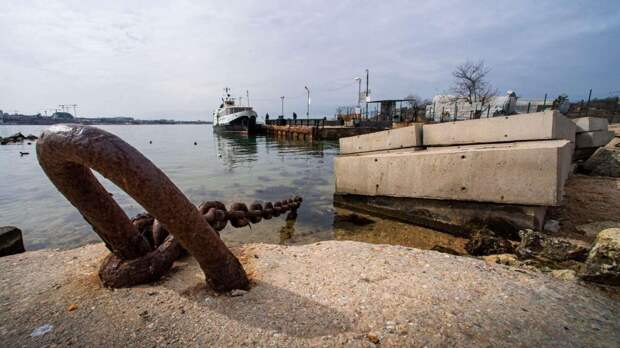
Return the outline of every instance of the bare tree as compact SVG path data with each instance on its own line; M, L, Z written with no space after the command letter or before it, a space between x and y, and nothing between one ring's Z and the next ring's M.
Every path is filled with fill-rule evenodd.
M457 96L464 97L470 105L476 102L480 102L484 104L488 103L493 97L497 95L497 90L492 87L486 78L491 69L486 67L484 61L481 60L476 63L468 60L464 64L458 65L453 73L454 81L455 85L452 89Z

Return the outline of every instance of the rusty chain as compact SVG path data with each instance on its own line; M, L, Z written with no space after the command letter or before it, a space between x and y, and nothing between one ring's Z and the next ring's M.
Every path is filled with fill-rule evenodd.
M202 202L198 207L199 212L204 216L207 221L218 233L225 228L228 222L234 227L238 228L253 224L258 223L263 219L267 220L288 212L294 217L303 199L299 195L289 199L273 202L267 202L263 204L256 202L252 203L249 207L243 203L233 203L228 210L221 201L210 201ZM151 215L147 213L141 213L132 218L131 222L145 239L149 242L151 249L155 249L164 243L169 234L163 225Z

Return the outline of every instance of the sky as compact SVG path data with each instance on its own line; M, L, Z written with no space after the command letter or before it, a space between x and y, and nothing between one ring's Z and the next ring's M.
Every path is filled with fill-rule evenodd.
M285 114L306 115L306 85L311 91L310 116L332 116L337 106L357 103L357 77L365 78L365 69L369 69L371 100L402 98L412 93L425 99L450 90L453 83L452 70L466 60L484 60L491 70L488 81L502 93L513 89L519 96L537 98L565 93L573 100L586 98L591 87L594 96L603 97L620 94L620 7L617 1L347 1L181 1L56 1L0 0L0 110L32 114L54 109L60 104L78 104L77 115L89 117L127 116L146 119L210 120L226 86L232 89L232 95L245 97L248 90L252 105L260 115L279 115L283 95Z

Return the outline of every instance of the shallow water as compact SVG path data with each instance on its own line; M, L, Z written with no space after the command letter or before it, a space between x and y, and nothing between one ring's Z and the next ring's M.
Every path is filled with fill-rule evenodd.
M250 227L237 229L227 226L221 236L230 245L252 242L299 244L332 239L345 239L431 248L435 243L461 250L462 241L423 228L375 218L364 226L349 223L341 218L337 218L333 203L334 184L333 159L338 152L338 142L315 142L311 144L259 136L225 135L214 134L210 125L134 125L130 126L99 126L104 129L119 136L140 151L166 173L191 201L197 204L205 200L219 200L228 205L234 202L250 203L256 200L274 201L298 195L304 198L295 221L285 221L284 216L263 221ZM23 230L26 248L30 250L48 247L75 247L100 240L73 206L55 189L38 164L34 144L25 144L0 146L0 225L14 225ZM105 186L130 217L143 211L137 203L113 184L99 176ZM7 136L18 132L39 135L46 126L13 126L1 125L0 136ZM337 214L346 216L351 213L340 208ZM25 156L20 156L20 152L31 152Z

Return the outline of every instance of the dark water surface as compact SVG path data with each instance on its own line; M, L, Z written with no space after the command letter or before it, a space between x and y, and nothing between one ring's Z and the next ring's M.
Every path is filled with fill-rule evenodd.
M99 126L120 137L140 151L166 173L195 205L205 200L220 200L228 206L234 202L251 203L256 200L274 201L298 195L304 198L297 220L286 222L283 216L238 229L229 226L221 233L225 242L232 245L251 242L299 244L332 239L348 239L381 243L399 244L429 248L438 243L460 249L461 241L417 227L371 217L372 223L359 226L341 219L351 212L333 209L334 182L333 159L339 152L337 142L320 142L308 143L257 136L225 135L214 134L210 125L132 125L128 126ZM38 165L34 144L0 145L0 225L14 225L23 230L26 248L30 250L48 247L75 247L100 240L74 207L57 191ZM143 211L137 203L117 187L102 177L98 176L128 215L132 216ZM40 134L45 126L13 126L1 125L0 136L7 136L20 131L24 134ZM31 154L20 157L19 151Z

